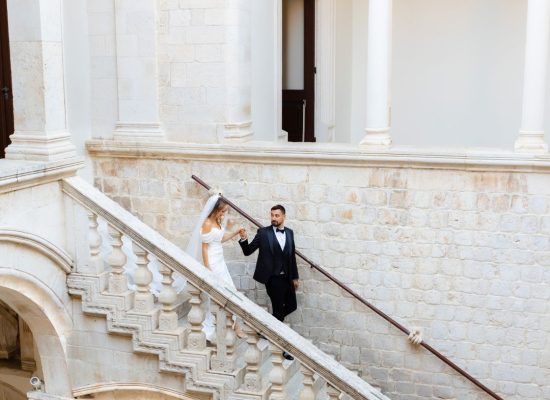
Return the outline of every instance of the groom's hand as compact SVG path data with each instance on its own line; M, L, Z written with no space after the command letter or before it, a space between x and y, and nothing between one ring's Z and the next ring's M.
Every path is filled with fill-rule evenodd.
M245 229L244 228L240 228L242 229L239 229L240 240L246 240L247 238L247 234Z
M298 289L300 285L300 281L297 279L295 279L291 282L293 282L294 289L296 290Z

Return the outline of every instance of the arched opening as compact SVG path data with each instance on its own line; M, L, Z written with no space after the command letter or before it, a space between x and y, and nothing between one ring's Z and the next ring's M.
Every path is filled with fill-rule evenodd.
M32 389L29 380L33 374L39 376L43 376L40 366L36 364L35 348L34 343L30 329L24 320L7 304L0 300L0 399L17 399L21 398L26 399L25 393Z
M19 337L24 341L21 354L29 355L28 340L28 333L32 333L33 343L32 352L35 356L36 365L33 373L44 381L44 391L49 394L61 396L72 397L64 346L64 338L71 326L71 321L58 297L42 282L31 275L12 268L7 268L0 266L0 300L12 311L11 316L17 315L17 319L25 322L31 332L18 332ZM28 374L21 373L20 376L28 380ZM24 364L20 359L19 365L22 372ZM17 362L17 358L12 358L12 362ZM29 370L33 365L27 364Z

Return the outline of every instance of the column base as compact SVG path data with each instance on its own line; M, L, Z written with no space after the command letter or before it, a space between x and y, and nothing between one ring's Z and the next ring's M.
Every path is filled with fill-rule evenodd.
M288 141L288 132L283 130L281 130L278 135L277 138L277 142L282 143L287 143Z
M390 134L390 128L388 127L386 128L369 128L365 129L366 134L360 143L360 148L367 150L373 149L371 150L389 149L391 147L392 141Z
M252 140L253 134L251 121L247 121L240 123L227 123L223 125L223 142L244 142Z
M520 131L519 137L516 141L514 147L515 151L521 153L535 153L539 154L548 152L548 146L544 139L544 131Z
M148 123L126 122L117 122L114 132L114 141L164 141L164 134L159 123Z
M76 158L76 149L71 140L71 134L65 131L59 132L46 132L38 131L34 132L28 131L17 131L10 136L11 144L5 149L6 159L17 160L40 161L49 162Z

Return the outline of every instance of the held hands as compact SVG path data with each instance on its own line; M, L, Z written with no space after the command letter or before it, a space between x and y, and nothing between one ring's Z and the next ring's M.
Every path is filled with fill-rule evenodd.
M246 240L247 238L247 233L245 229L244 228L240 228L238 232L240 237L240 240Z

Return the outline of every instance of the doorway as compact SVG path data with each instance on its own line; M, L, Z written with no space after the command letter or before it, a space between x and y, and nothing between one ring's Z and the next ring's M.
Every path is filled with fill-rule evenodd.
M11 75L8 27L7 0L0 0L0 158L5 158L5 149L10 143L9 137L14 131L13 103Z
M282 71L283 75L282 84L282 129L288 133L288 142L315 142L314 124L315 94L315 0L283 0L283 54L282 58L283 66Z

